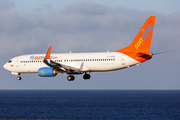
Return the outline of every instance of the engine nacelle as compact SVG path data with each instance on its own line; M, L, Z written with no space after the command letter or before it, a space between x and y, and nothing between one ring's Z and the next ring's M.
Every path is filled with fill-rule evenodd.
M47 67L42 67L44 68L40 68L38 71L38 75L41 77L53 77L57 75L57 73L55 69Z

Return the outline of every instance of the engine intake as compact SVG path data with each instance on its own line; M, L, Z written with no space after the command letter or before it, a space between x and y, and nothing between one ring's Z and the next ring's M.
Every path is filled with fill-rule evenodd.
M42 67L44 68L40 68L38 71L38 75L41 77L52 77L56 76L58 72L54 69L52 68L46 67Z

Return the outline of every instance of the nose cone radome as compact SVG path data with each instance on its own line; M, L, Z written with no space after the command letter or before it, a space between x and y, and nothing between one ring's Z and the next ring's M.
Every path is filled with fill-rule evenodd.
M4 64L3 68L7 70L8 70L8 65L7 64L8 63Z

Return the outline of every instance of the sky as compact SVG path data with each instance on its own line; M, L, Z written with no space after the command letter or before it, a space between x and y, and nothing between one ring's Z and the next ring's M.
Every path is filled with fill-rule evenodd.
M180 73L179 75L180 58L179 53L180 39L180 13L179 0L150 0L152 1L136 0L123 1L115 0L63 0L0 0L0 59L1 57L0 66L1 75L0 82L0 90L26 90L24 89L33 90L49 89L62 90L105 90L103 89L113 90L180 90ZM173 52L158 55L154 55L152 59L138 66L134 66L126 69L108 72L91 72L91 80L84 80L82 75L77 75L74 81L72 82L67 81L67 74L59 74L55 77L40 77L35 74L22 74L22 80L18 81L16 76L5 70L3 66L8 60L16 56L28 54L42 53L46 53L49 46L52 45L52 53L68 53L71 51L75 53L78 52L104 52L108 51L112 52L121 48L128 46L132 41L148 17L148 16L156 16L155 26L150 51L154 53L177 49Z

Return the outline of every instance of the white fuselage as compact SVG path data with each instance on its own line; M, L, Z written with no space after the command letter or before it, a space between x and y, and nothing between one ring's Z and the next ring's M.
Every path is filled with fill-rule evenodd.
M73 67L78 69L82 69L82 72L91 72L110 71L120 69L132 66L138 64L140 64L141 63L137 61L126 55L122 53L116 52L104 52L100 53L69 53L55 54L51 54L51 60L53 61L64 65ZM46 67L50 67L43 62L45 55L46 54L32 54L28 55L24 55L12 58L11 60L4 65L4 68L13 73L37 73L39 68ZM83 67L81 68L81 66L83 63Z

